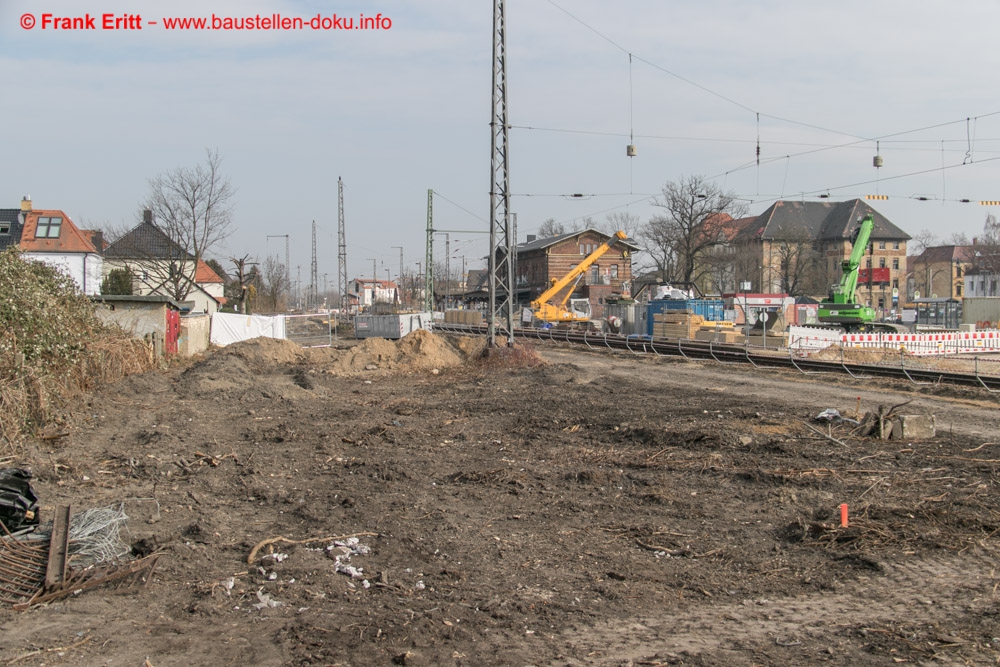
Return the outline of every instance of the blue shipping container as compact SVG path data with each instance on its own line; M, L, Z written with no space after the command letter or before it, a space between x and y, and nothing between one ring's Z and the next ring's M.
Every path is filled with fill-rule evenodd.
M675 310L689 310L694 314L702 316L707 321L723 321L725 317L724 301L712 299L694 299L690 300L678 299L651 300L647 305L646 322L646 334L652 337L654 319L653 315Z

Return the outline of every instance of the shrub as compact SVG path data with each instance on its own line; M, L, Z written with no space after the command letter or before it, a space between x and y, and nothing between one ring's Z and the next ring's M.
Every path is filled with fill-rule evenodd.
M93 305L68 275L45 263L24 260L15 247L0 253L0 333L0 419L0 444L12 450L24 434L44 425L69 396L104 382L113 381L131 372L138 372L152 368L152 360L146 344L98 321Z

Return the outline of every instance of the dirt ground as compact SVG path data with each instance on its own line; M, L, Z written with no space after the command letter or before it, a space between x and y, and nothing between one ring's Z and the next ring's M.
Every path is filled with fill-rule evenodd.
M54 506L71 503L75 511L123 503L129 517L127 539L137 552L162 554L147 587L122 591L94 590L24 611L0 607L0 665L603 665L996 664L1000 662L998 401L985 391L870 382L860 387L849 378L586 351L539 343L542 366L506 369L480 365L479 341L420 333L397 343L380 340L305 352L289 342L265 339L231 346L161 372L136 376L83 400L60 437L32 442L26 455L47 521ZM875 440L852 437L849 425L813 425L811 417L830 407L849 415L909 401L901 413L936 414L938 433L931 441ZM850 527L840 527L840 504L850 505Z

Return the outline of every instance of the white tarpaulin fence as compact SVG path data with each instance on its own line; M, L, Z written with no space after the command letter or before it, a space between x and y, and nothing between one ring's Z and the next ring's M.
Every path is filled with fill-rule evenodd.
M1000 330L965 332L898 334L877 334L873 333L855 334L844 334L834 330L793 326L789 328L789 347L806 352L823 349L832 345L839 345L845 348L883 349L904 352L918 356L933 356L937 355L1000 352Z
M223 346L242 341L260 337L265 337L285 339L285 316L270 316L250 315L216 312L212 316L210 343Z

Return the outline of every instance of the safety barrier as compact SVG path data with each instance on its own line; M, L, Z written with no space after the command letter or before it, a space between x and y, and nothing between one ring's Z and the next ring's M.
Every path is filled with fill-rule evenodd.
M826 330L803 327L790 327L788 347L804 356L836 344L843 348L893 350L916 356L930 356L1000 352L1000 330L992 330L968 332L912 333L861 333L845 334L832 330Z

